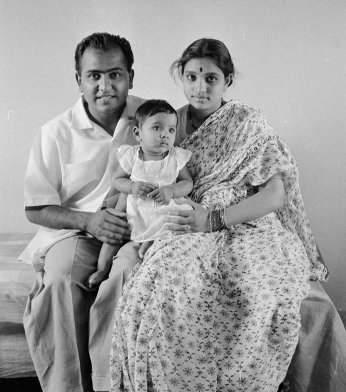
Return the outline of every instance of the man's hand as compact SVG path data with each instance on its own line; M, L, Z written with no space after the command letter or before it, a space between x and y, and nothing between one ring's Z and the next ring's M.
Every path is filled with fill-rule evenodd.
M48 206L26 207L26 214L30 222L47 227L60 230L61 229L81 230L89 233L101 241L114 245L122 243L124 239L128 239L130 235L129 225L127 221L125 212L111 208L95 212L74 211L57 205L48 205Z
M147 182L138 181L134 181L132 185L132 194L143 200L144 200L149 196L147 195L155 189L156 189L156 186Z
M107 209L93 213L87 225L87 232L89 233L101 241L109 244L114 245L121 243L126 239L130 239L130 234L129 225L126 219L126 213L121 211L116 210L112 208L107 208Z
M154 190L148 194L148 198L150 198L154 200L160 205L167 204L171 201L174 195L174 189L172 185L167 185L169 186L163 186L158 188Z

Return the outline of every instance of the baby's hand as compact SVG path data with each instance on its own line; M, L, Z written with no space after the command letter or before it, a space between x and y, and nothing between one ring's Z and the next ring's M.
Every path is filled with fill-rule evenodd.
M172 200L174 193L174 189L172 185L166 185L168 186L163 186L158 188L154 190L150 193L149 192L148 197L154 199L157 203L161 205L166 204L170 204L168 203Z
M138 181L134 181L131 188L132 190L132 194L140 198L140 199L145 200L152 191L156 189L156 187L152 184L146 182Z

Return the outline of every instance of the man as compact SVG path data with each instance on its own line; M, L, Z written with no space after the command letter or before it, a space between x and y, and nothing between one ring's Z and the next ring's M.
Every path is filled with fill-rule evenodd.
M106 33L95 33L82 40L77 46L75 54L76 77L81 96L75 106L44 125L34 141L29 160L25 181L25 208L27 217L31 222L40 225L39 231L20 258L24 261L33 263L37 278L29 297L24 317L24 325L29 346L37 374L44 392L85 392L109 390L109 356L115 306L120 295L124 281L137 260L136 249L131 242L124 246L115 259L118 268L111 270L109 277L96 291L88 290L87 278L96 270L98 254L103 241L114 245L129 238L129 227L124 214L108 209L100 208L107 195L111 181L110 164L110 151L123 144L136 144L132 132L132 122L135 111L144 100L127 94L133 85L134 72L132 68L134 59L130 44L126 39Z

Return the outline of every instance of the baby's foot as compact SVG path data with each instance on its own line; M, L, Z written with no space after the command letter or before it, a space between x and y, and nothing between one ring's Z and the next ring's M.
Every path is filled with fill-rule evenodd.
M99 270L98 270L91 275L88 280L88 287L89 289L93 289L95 288L103 281L107 278L107 275L105 271Z
M150 247L153 243L153 241L147 241L149 242L145 242L141 243L139 250L139 255L140 259L143 259L145 255L145 254Z

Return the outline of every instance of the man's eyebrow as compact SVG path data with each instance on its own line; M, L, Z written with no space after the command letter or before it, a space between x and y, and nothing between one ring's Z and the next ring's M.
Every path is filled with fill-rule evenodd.
M105 70L91 69L86 70L86 72L90 72L103 73L107 73L115 71L121 71L125 70L121 67L116 67L114 68L109 69Z

